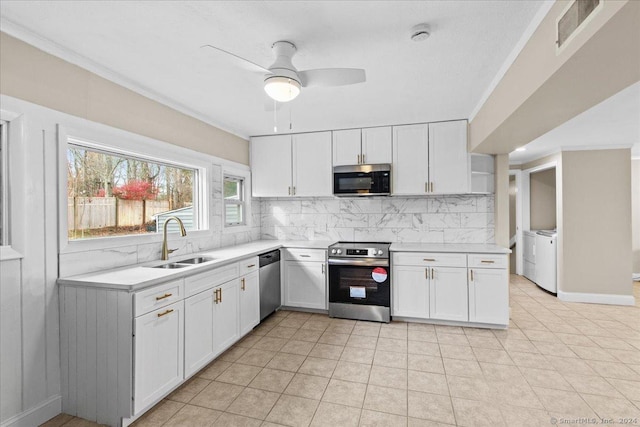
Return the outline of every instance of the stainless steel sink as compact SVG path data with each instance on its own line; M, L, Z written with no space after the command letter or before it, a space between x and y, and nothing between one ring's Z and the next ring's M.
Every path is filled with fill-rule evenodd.
M180 261L177 263L184 264L190 264L194 265L212 261L216 258L206 257L197 257L193 258Z
M151 268L173 269L188 267L189 264L172 263L168 263L166 264L158 265Z

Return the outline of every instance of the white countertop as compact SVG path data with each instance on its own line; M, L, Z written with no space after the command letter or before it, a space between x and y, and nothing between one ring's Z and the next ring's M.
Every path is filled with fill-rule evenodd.
M334 241L295 241L262 240L249 243L175 257L167 261L156 261L139 265L130 266L58 279L58 283L62 285L104 287L104 288L134 291L165 282L206 271L235 262L241 259L257 255L284 247L316 249L326 249ZM158 265L193 258L199 256L214 257L213 261L181 268L173 269L149 268Z
M393 243L390 247L390 251L395 252L434 252L457 253L482 253L503 254L507 254L511 253L511 250L494 244L474 244L470 243L460 244L454 244L414 243Z

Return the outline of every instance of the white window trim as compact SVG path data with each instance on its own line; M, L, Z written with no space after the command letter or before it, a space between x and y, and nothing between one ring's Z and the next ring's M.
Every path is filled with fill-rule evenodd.
M5 235L0 243L0 261L5 261L25 258L20 249L21 245L19 229L21 225L20 219L23 215L22 208L25 202L25 192L23 188L23 180L14 174L19 171L8 165L21 165L24 154L24 144L25 120L24 115L1 109L0 114L0 119L7 124L5 145L1 148L6 151L2 159L4 163L2 170L4 175L2 181L4 188L2 201L4 210L3 215L3 233L8 233L8 239Z
M97 125L90 123L84 126L66 127L58 124L58 144L59 190L59 237L60 253L69 253L93 250L162 242L162 233L152 233L140 235L116 236L82 240L69 240L67 221L67 174L62 172L67 170L67 150L70 140L81 141L82 146L108 151L121 155L134 157L197 170L198 178L194 196L199 200L196 213L201 229L188 231L187 238L207 237L213 235L210 225L210 202L209 191L212 174L212 164L200 154L188 149L117 129Z
M223 166L222 168L220 177L222 185L224 185L224 177L228 176L240 178L244 180L243 190L244 192L244 208L245 206L244 224L234 225L226 225L225 210L224 189L223 187L220 196L222 213L221 218L221 229L223 234L236 233L241 232L250 231L252 226L251 197L251 175L249 170Z
M224 223L225 227L238 227L245 226L247 222L247 216L246 207L247 203L246 194L246 183L245 178L229 174L224 174L223 177L223 208ZM229 180L241 183L241 198L237 201L228 201L224 196L225 180ZM227 210L226 207L229 203L230 204L241 206L242 220L241 222L231 224L227 222L226 215Z

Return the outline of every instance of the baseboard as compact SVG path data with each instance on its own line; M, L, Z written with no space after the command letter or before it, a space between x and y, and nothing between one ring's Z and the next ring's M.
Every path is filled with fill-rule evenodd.
M591 303L597 304L620 305L628 305L632 306L635 305L635 299L633 295L600 294L586 293L579 293L558 291L557 296L560 300L568 302Z
M62 401L60 395L54 395L37 406L14 416L0 424L0 427L32 427L42 424L61 413L62 409Z

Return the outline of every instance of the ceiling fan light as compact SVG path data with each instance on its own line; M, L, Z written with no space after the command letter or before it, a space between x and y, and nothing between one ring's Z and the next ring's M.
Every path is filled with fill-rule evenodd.
M275 76L265 79L264 84L264 88L267 94L273 99L279 102L288 102L294 99L299 95L301 86L299 82L295 80L285 77Z

